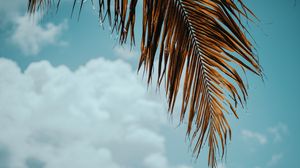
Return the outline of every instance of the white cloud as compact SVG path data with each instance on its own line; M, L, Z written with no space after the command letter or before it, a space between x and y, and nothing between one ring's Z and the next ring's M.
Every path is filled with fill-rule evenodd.
M271 159L267 164L268 167L272 167L276 166L283 157L283 154L281 153L277 154L272 155Z
M40 24L40 20L42 19L43 14L40 12L36 12L34 16L30 17L26 12L27 8L27 2L18 0L8 0L10 1L4 0L6 1L1 1L0 12L0 18L1 16L0 25L0 29L7 32L8 36L3 38L7 38L11 44L13 44L17 47L26 55L36 55L41 51L43 47L50 45L57 45L59 46L68 44L65 41L59 40L59 37L63 31L67 28L67 22L65 21L59 24L55 24L51 22L48 22L44 24Z
M274 142L281 142L283 140L283 136L287 134L288 132L288 128L285 124L281 123L278 124L274 126L269 128L268 131L268 132L272 134L274 138Z
M251 140L251 139L256 141L260 144L263 145L267 143L267 137L264 135L260 133L251 131L249 130L242 130L241 135L242 133L243 138L247 140Z
M226 168L226 167L225 163L218 163L217 168Z
M167 160L162 154L158 153L157 154L153 154L149 156L146 158L145 158L144 162L147 168L164 168L168 167Z
M13 33L10 38L13 44L20 48L22 52L26 55L35 55L39 53L43 47L47 46L48 45L64 45L67 43L58 39L58 38L61 34L63 30L67 29L67 23L66 21L60 24L56 25L50 22L43 26L40 25L39 22L41 20L42 16L37 15L34 17L32 17L27 14L25 15L16 17L14 23L16 25Z
M169 164L167 157L166 159L166 156L161 153L156 153L152 154L148 156L144 159L144 164L145 168L191 168L191 167L184 165L170 166L170 162Z
M129 60L133 58L135 59L139 58L137 57L138 55L137 51L130 48L130 46L125 45L123 46L116 46L114 49L115 54L121 58L125 60Z
M6 160L9 160L10 167L23 168L31 164L36 164L46 168L60 168L71 167L76 168L89 167L122 168L126 167L131 168L189 168L185 165L174 165L169 162L166 151L165 136L161 133L161 129L167 122L166 112L161 99L149 95L145 86L136 76L136 72L131 69L130 65L122 61L109 61L102 58L92 60L85 65L73 72L64 66L54 67L47 61L32 63L24 72L11 60L0 58L0 131L0 145L4 146L10 154Z

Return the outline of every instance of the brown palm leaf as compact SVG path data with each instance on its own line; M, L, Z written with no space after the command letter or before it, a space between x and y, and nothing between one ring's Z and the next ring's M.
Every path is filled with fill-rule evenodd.
M139 65L139 69L143 66L148 73L148 82L151 81L155 57L158 56L158 86L164 78L166 82L166 93L168 97L169 112L172 114L181 82L183 82L183 96L181 112L181 123L188 112L188 122L187 135L191 138L191 142L194 146L194 153L198 156L203 145L207 140L209 148L208 164L214 168L216 165L216 155L220 144L223 156L228 137L231 138L231 129L224 114L229 108L237 118L236 108L238 104L244 105L247 95L247 90L243 80L236 69L240 67L244 70L246 69L262 77L261 68L256 57L253 52L253 46L245 35L246 30L242 23L243 18L248 20L250 15L255 18L253 13L247 8L241 0L234 1L232 0L143 0L143 20L141 46L141 55ZM131 41L134 42L135 11L138 0L115 0L112 2L109 0L98 0L99 10L99 17L102 21L107 17L114 30L120 33L120 43L125 43L129 32ZM29 0L28 11L32 13L42 7L51 6L52 0ZM78 0L80 5L80 12L82 7L84 0ZM78 2L74 0L73 11ZM56 5L59 6L60 0L58 0ZM111 5L114 6L111 10Z

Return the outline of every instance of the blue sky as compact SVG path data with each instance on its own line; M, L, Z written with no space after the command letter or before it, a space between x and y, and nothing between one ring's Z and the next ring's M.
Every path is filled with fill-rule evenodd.
M30 19L26 14L26 2L14 0L8 1L1 0L0 14L2 19L0 21L0 128L0 168L49 168L66 167L147 168L176 168L207 167L207 154L204 149L198 160L193 159L185 138L185 123L179 127L175 115L173 123L167 115L164 91L156 92L155 86L148 89L146 83L142 78L142 73L137 74L136 70L139 53L139 41L131 51L127 45L119 47L116 34L109 34L109 25L100 26L97 19L97 14L87 1L78 22L76 13L71 20L71 1L63 2L57 14L53 11ZM298 88L300 80L299 70L300 26L300 4L293 0L276 0L252 1L246 0L246 4L254 11L260 21L253 24L249 23L249 29L256 42L256 49L266 76L264 82L248 73L249 87L249 97L247 108L239 111L240 120L235 119L233 115L228 116L233 130L233 137L227 148L227 157L220 163L218 168L267 168L298 167L297 155L300 148L299 123L300 112L298 105L300 92ZM141 10L138 11L136 34L140 33Z

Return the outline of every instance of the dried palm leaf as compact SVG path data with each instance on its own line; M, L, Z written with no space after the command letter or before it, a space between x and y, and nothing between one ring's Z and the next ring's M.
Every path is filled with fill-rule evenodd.
M253 13L247 8L241 0L234 1L232 0L143 0L143 18L141 46L141 53L139 65L139 70L142 66L148 73L148 82L151 81L154 65L155 57L158 57L158 86L164 78L166 82L166 92L168 99L169 110L172 115L181 82L183 82L183 96L180 121L183 121L187 114L188 118L187 136L191 137L191 142L194 146L193 152L198 156L204 143L207 141L209 147L208 164L214 168L216 165L216 155L221 144L222 157L223 157L228 137L231 138L231 129L225 116L230 109L237 118L236 108L238 104L242 105L246 102L247 90L244 81L236 69L240 67L244 70L248 70L262 77L262 71L257 58L254 54L252 45L245 35L246 29L242 23L242 19L250 19L249 16L255 17ZM131 41L134 43L135 11L136 10L137 0L115 0L112 2L109 0L98 0L99 8L99 17L102 21L107 17L114 30L120 33L120 43L125 43L129 32ZM52 0L29 0L28 11L34 13L38 8L51 5ZM79 0L81 10L84 0ZM78 3L74 0L73 10ZM61 0L57 0L58 7ZM113 10L110 9L113 4Z

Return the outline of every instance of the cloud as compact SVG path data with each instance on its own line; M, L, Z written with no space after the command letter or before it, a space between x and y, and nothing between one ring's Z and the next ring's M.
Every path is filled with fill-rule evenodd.
M260 144L263 145L267 143L267 137L264 135L260 133L251 131L249 130L242 130L241 135L242 133L243 138L247 140L251 140L251 139L256 141Z
M136 59L138 55L137 51L136 51L132 49L130 49L130 46L125 45L123 46L116 46L114 49L115 54L120 57L120 58L125 60L129 60L133 58Z
M165 143L165 136L161 133L167 119L165 109L162 102L158 97L148 94L144 84L136 76L136 72L132 70L129 64L121 60L111 61L100 58L91 61L72 72L65 66L54 67L47 61L32 63L24 72L11 60L0 58L0 129L0 160L8 166L21 168L28 167L60 168L71 167L76 168L89 167L122 168L126 167L135 168L190 168L186 165L174 165L169 162ZM3 152L5 157L1 157Z
M12 0L8 0L10 1L5 1L1 2L0 11L0 18L1 16L0 24L0 31L7 32L8 36L3 37L21 50L24 55L35 55L39 53L43 48L49 45L63 46L67 44L65 41L59 40L59 36L62 34L63 30L67 29L67 22L65 21L59 24L55 24L51 22L48 22L44 24L39 24L43 16L40 12L36 12L34 16L29 16L26 12L27 8L26 1Z
M8 0L10 1L5 0L1 0L0 11L1 20L0 21L0 25L4 25L3 24L13 20L16 16L19 16L20 10L22 6L25 12L26 9L26 1L14 0Z
M225 163L218 163L217 168L226 168L226 167Z
M267 164L268 167L272 167L276 166L283 157L283 154L281 153L277 154L272 155L271 159Z
M0 145L0 167L3 168L8 168L9 166L10 158L10 154L6 146L3 146L1 143Z
M144 159L144 166L147 168L169 168L173 167L169 164L167 159L166 156L165 156L160 153L157 153L150 155ZM179 165L174 168L192 168L191 167L184 165Z
M16 17L15 22L14 20L15 28L15 29L13 33L10 38L11 42L19 48L20 48L22 52L26 55L35 55L39 53L43 47L47 46L48 45L66 45L66 42L62 41L58 38L67 27L67 23L66 21L57 25L53 24L54 23L49 22L44 26L40 25L39 22L41 20L42 16L38 16L34 18L27 14L25 15Z
M268 131L269 133L273 135L274 139L274 142L281 142L283 140L283 136L287 134L288 133L288 129L287 125L283 124L284 123L280 123L275 126L269 128Z

